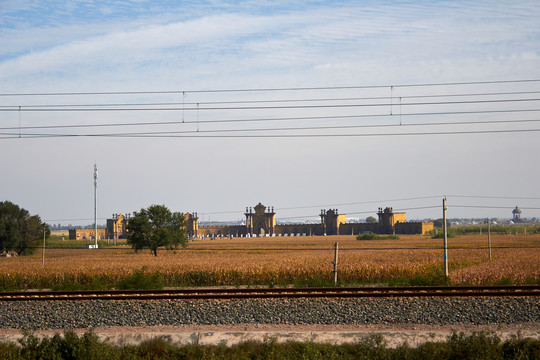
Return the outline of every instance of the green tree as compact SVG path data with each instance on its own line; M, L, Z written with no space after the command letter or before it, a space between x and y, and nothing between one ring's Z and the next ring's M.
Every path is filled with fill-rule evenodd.
M38 215L30 215L28 211L9 201L0 202L0 252L14 251L19 255L24 255L31 254L39 245L45 231L46 238L50 235L50 230L47 224L43 223Z
M366 218L366 222L369 223L377 223L377 219L375 217L371 216L370 216Z
M435 220L434 221L434 227L438 228L442 228L444 223L442 218L440 218ZM446 220L447 228L448 228L452 225L448 219Z
M151 205L146 209L142 209L138 212L134 212L133 216L129 219L127 226L127 242L137 251L148 247L157 257L157 249L163 246L169 250L173 248L176 249L180 244L183 248L187 246L187 238L185 230L185 221L184 214L177 212L172 213L168 208L162 205Z

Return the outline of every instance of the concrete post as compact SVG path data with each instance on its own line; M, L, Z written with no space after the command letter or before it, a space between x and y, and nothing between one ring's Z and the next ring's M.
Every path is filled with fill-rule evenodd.
M335 253L333 265L334 265L334 284L337 285L338 275L338 242L336 242L335 245Z
M448 277L448 258L447 239L447 227L446 212L447 208L446 203L446 196L443 200L443 221L444 241L444 273L445 277Z

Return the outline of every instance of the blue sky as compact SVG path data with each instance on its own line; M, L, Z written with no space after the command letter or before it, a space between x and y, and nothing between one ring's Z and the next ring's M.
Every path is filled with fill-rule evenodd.
M538 98L539 83L493 83L474 86L398 87L402 84L436 84L509 80L540 79L540 4L533 1L365 1L159 1L0 1L0 94L0 105L11 110L0 112L0 126L5 136L0 142L0 199L14 202L54 223L86 223L93 213L92 169L95 161L100 171L98 212L102 218L118 212L129 213L157 202L177 211L197 211L208 220L233 220L241 218L244 209L261 201L276 208L280 218L319 214L322 205L365 219L381 206L407 209L409 219L441 216L439 207L442 195L480 195L488 198L450 197L449 204L479 206L475 208L455 206L449 216L509 217L515 204L525 208L523 216L540 217L540 192L537 185L540 171L531 161L540 151L537 128L538 101L486 104L491 109L520 109L514 113L417 116L406 115L415 111L429 112L434 108L406 105L419 95L501 92L530 92L522 97ZM185 121L181 131L246 130L247 124L209 123L221 119L257 119L264 118L303 117L304 121L279 121L280 126L296 127L370 125L447 121L530 121L517 123L438 127L439 131L498 130L528 130L490 134L398 136L283 138L127 138L92 136L92 130L57 130L51 138L31 138L35 131L24 127L116 123ZM390 97L393 119L365 118L376 110L336 108L233 110L208 110L212 103L304 99L303 105L317 103L315 99ZM183 111L30 112L27 107L39 105L146 103L182 103ZM355 87L338 91L324 90L207 93L201 90L234 89ZM146 92L137 95L19 96L5 94L127 92ZM444 111L480 110L480 105L445 106ZM148 125L145 132L172 131L169 125ZM365 133L372 130L331 129L327 133ZM277 128L276 123L249 124L253 128ZM335 118L339 115L360 117L346 120ZM329 117L311 121L304 118L325 116Z

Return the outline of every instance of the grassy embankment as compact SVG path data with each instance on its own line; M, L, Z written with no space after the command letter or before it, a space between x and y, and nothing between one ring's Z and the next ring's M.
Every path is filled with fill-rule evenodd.
M517 335L509 340L502 342L496 335L485 333L475 333L468 335L454 333L445 342L429 342L412 349L405 344L395 349L387 347L381 337L373 336L354 344L333 345L329 344L305 343L290 342L286 343L279 343L271 339L264 342L248 342L228 347L224 345L212 346L193 345L181 346L174 345L162 338L156 338L136 345L115 346L99 340L91 331L79 336L71 332L66 332L64 336L56 335L39 340L29 333L20 341L20 345L0 343L0 359L69 359L73 358L84 359L257 359L427 359L487 359L491 360L502 359L538 359L540 355L540 341L535 339L524 339Z

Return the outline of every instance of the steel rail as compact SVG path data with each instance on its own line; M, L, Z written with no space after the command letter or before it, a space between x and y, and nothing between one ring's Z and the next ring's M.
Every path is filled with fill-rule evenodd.
M430 287L426 286L412 287L356 287L334 288L249 288L245 289L233 288L199 288L156 290L115 290L93 291L40 291L18 292L6 292L0 293L0 301L69 300L135 300L184 299L234 299L257 298L319 298L323 297L332 298L388 297L432 297L451 296L455 297L516 296L522 297L527 296L540 296L540 286L534 285L526 285L524 286L446 286Z

